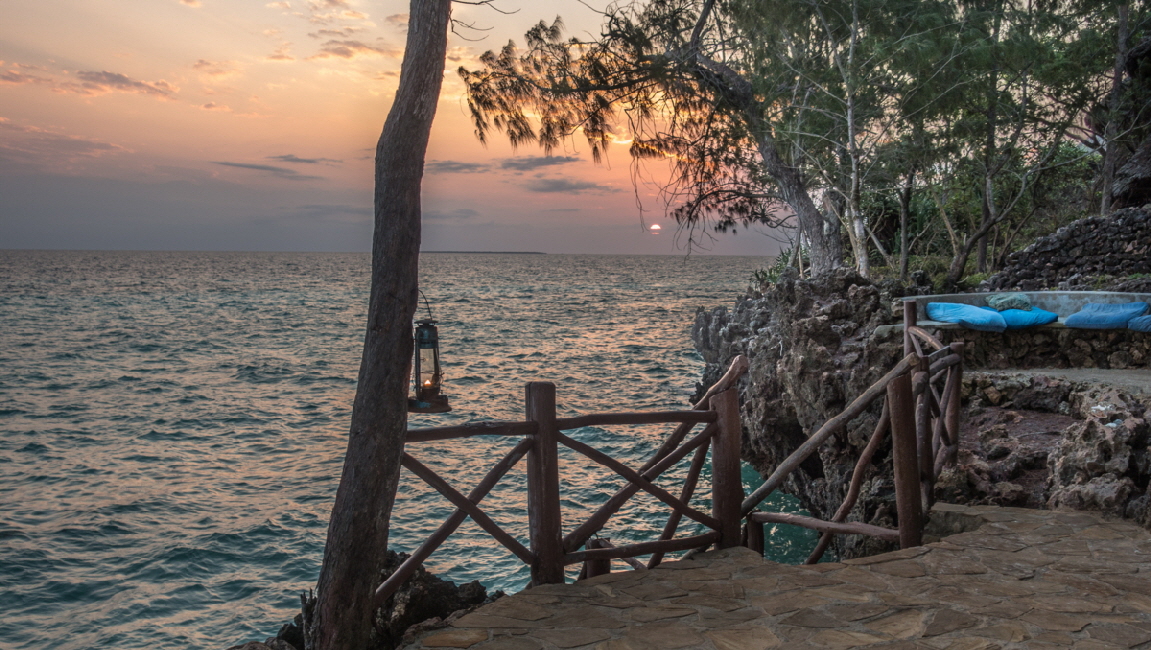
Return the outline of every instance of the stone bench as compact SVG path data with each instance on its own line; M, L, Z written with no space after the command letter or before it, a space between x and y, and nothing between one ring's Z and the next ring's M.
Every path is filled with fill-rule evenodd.
M1088 303L1100 303L1109 304L1133 302L1151 302L1151 293L1130 293L1099 291L1037 291L1035 292L1019 292L1027 296L1034 307L1056 313L1060 318L1054 323L1027 329L1063 329L1065 318L1079 311ZM943 330L964 329L962 325L955 323L946 323L928 319L926 313L927 304L933 302L968 304L978 306L986 306L986 299L995 293L959 293L904 297L905 310L909 303L914 303L916 311L916 324L925 329L938 329ZM898 324L896 329L903 329Z

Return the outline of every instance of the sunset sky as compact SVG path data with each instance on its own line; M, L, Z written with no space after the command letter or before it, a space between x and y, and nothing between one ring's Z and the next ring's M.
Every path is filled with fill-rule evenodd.
M408 5L400 0L7 0L0 28L0 248L367 251L370 247L373 149L397 85ZM521 37L533 23L562 16L571 34L598 34L599 16L576 0L500 0L505 16L489 8L455 4L453 17L489 29L451 37L443 91L430 146L424 186L424 250L511 250L562 253L683 253L652 187L634 188L625 145L614 146L607 164L594 166L582 141L546 159L535 146L514 151L498 137L486 149L474 138L456 68L475 67L478 54ZM774 254L775 244L761 232L717 236L711 254ZM660 235L644 228L662 224Z

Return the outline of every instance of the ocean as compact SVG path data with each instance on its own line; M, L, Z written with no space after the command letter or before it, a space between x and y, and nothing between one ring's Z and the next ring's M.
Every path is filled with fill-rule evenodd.
M41 649L224 647L272 635L299 610L299 593L315 585L328 519L340 473L361 351L370 269L367 254L23 251L0 251L0 608L7 622L0 648ZM767 257L536 255L451 253L423 255L420 284L439 326L450 414L410 416L410 427L434 426L489 419L522 420L524 383L538 379L555 382L560 417L591 412L686 409L703 365L688 335L697 308L731 304ZM490 589L517 591L527 582L528 569L468 520L426 564L430 571L457 582L479 580ZM466 493L511 444L496 437L413 444L408 451ZM411 551L453 511L439 495L405 472L392 521L391 548ZM623 484L612 473L571 453L560 456L566 531ZM584 428L570 435L635 466L672 430L670 424L638 427ZM666 519L667 507L641 493L601 534L618 541L652 539ZM522 463L484 501L481 507L510 532L527 542ZM769 557L784 562L801 562L815 541L811 532L782 526L769 536ZM777 496L767 507L797 512L789 497ZM745 466L744 480L750 490L759 477Z

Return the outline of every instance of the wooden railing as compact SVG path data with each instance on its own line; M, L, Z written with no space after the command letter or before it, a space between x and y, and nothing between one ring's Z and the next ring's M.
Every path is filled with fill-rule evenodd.
M924 514L933 504L934 484L943 468L955 462L959 445L959 421L963 342L954 342L946 347L921 328L910 326L905 329L904 350L905 356L894 368L857 398L840 414L830 419L804 443L781 463L762 485L744 500L741 511L746 520L746 545L763 554L765 523L786 523L820 531L822 535L806 563L818 563L835 534L862 534L899 542L902 548L921 545ZM755 508L785 481L787 476L819 449L828 439L881 399L883 403L880 418L854 469L847 493L841 505L828 521L791 514L756 512ZM892 436L893 464L898 530L846 521L857 500L874 455L889 430Z
M532 584L563 583L566 565L584 562L582 575L589 576L609 571L611 559L622 559L638 569L658 565L664 554L714 545L724 548L741 544L740 420L736 382L749 366L745 357L736 357L725 375L688 411L595 414L568 418L557 418L554 384L534 381L526 386L525 422L491 422L408 430L406 444L484 435L523 437L521 441L498 462L466 497L405 450L401 464L449 500L457 509L375 591L375 601L381 604L469 517L531 569ZM567 447L625 478L628 483L574 529L563 535L560 503L558 445ZM679 423L674 431L639 469L633 469L589 445L565 435L564 431L590 426L651 424ZM641 489L670 507L670 516L658 540L618 546L602 539L590 539ZM479 504L510 469L526 456L529 544L527 548L481 510ZM691 501L710 447L712 466L711 514L692 508ZM655 479L694 452L678 498L654 483ZM710 532L686 537L674 537L684 516L706 527ZM697 424L705 424L701 432L687 438ZM651 554L646 565L633 558Z
M845 409L822 426L780 464L758 489L744 498L740 467L741 426L736 382L749 367L746 357L737 357L723 376L690 411L596 414L567 418L557 418L554 384L534 381L526 386L525 422L489 422L408 430L407 444L484 435L523 437L466 496L405 451L401 464L453 503L457 508L375 592L376 602L382 603L469 517L531 569L532 584L563 583L567 564L584 563L581 578L609 572L612 559L623 560L638 570L658 566L666 553L745 545L763 554L765 523L786 523L819 531L821 536L807 563L819 561L835 534L862 534L898 542L904 548L921 544L924 512L931 507L935 481L943 467L955 461L959 442L959 412L963 343L943 345L918 327L909 327L905 342L905 357ZM834 434L871 407L876 400L883 400L880 418L854 469L846 498L830 520L754 510L797 468ZM558 449L562 445L615 472L628 482L584 521L565 535L561 518ZM562 432L580 427L678 422L677 428L642 466L635 470ZM898 530L846 520L856 502L874 455L890 430L893 442L893 462ZM593 536L641 489L670 507L669 518L657 540L617 546ZM526 456L529 544L527 548L481 510L479 504L507 472ZM712 469L710 514L690 506L710 447ZM660 475L690 455L694 454L677 497L654 483ZM710 531L686 537L674 536L685 516ZM696 424L705 424L703 430L688 439ZM646 564L634 558L652 555Z

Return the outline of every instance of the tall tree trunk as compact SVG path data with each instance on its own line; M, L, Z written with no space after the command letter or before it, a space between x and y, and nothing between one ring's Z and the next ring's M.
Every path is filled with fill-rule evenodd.
M1112 187L1114 180L1118 154L1117 138L1118 134L1118 118L1124 65L1127 57L1128 23L1128 4L1123 4L1118 7L1116 53L1107 121L1105 131L1101 214L1105 215L1111 212L1112 198Z
M796 214L800 231L806 239L809 248L810 275L814 277L842 266L843 253L838 228L831 226L813 202L797 169L784 161L780 155L775 141L761 124L758 148L766 170L776 182L782 198Z
M905 184L900 193L900 247L899 274L900 280L906 282L908 278L908 271L910 238L908 230L909 226L910 206L917 168L913 165L908 171Z
M390 515L397 486L407 420L407 396L413 347L412 320L417 306L419 249L421 234L420 200L424 158L442 83L450 12L450 0L411 0L408 36L398 89L376 149L375 229L373 241L372 278L367 328L342 476L332 512L316 596L306 627L308 650L362 650L368 646L376 604L373 591L380 583L388 537Z

